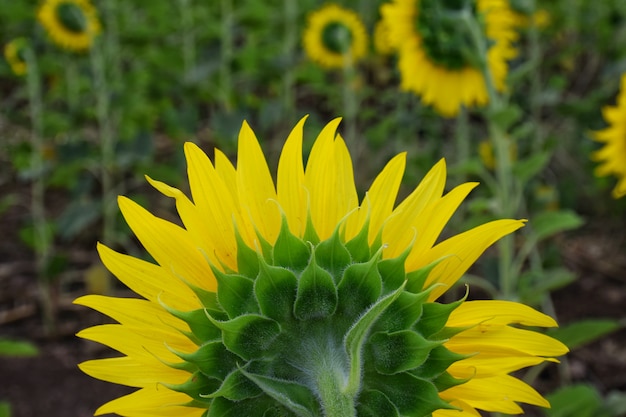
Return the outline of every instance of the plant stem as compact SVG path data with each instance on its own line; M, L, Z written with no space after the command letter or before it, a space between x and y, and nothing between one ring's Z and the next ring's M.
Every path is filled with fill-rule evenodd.
M350 148L354 150L357 159L362 151L357 140L357 124L356 120L358 111L359 99L355 90L356 78L356 73L352 57L349 53L344 57L342 91L343 109L346 125L346 130L345 139Z
M344 386L347 378L342 372L342 366L336 360L336 355L331 350L329 346L327 350L323 349L319 352L319 356L315 359L313 373L317 390L323 410L323 415L327 417L355 417L356 413L354 397L349 393L345 392Z
M221 12L222 16L221 35L221 48L220 71L220 89L222 94L223 106L228 111L232 110L231 96L232 95L231 63L233 56L234 46L233 33L234 17L232 0L221 0Z
M45 204L44 153L41 86L36 55L31 48L27 47L24 52L27 65L27 85L32 129L31 136L32 145L31 160L32 183L31 190L31 213L33 224L36 273L38 280L39 294L42 306L42 317L45 333L49 335L55 333L55 319L49 278L46 271L51 253L45 209Z

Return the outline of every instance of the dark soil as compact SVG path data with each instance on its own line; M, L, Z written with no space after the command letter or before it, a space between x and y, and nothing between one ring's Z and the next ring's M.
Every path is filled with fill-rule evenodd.
M0 228L4 237L0 240L0 336L16 338L33 342L40 350L39 356L28 358L0 358L0 399L11 402L14 417L44 416L49 417L90 417L97 407L112 399L128 393L134 389L98 381L78 371L77 364L85 360L115 355L109 349L77 338L73 335L81 329L104 322L106 318L85 308L73 305L71 301L84 292L83 277L85 270L97 260L94 246L83 243L67 248L68 266L52 295L56 312L57 326L53 336L47 336L43 326L31 251L19 243L17 228L22 224L25 209L18 204L0 216ZM614 227L587 228L561 240L561 252L566 265L578 275L578 281L552 294L558 321L563 325L585 318L614 318L626 322L626 238L624 226ZM558 387L563 375L571 381L591 383L601 392L626 391L626 330L622 329L600 340L572 352L560 368L551 365L539 376L538 389L545 394ZM538 415L538 410L529 410L531 414Z

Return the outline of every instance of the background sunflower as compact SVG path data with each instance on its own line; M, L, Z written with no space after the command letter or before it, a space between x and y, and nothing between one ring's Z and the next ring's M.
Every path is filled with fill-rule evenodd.
M330 4L310 14L308 19L308 23L303 35L303 43L305 51L310 59L327 68L340 68L347 64L351 65L366 55L368 38L365 27L357 14L350 10L334 4Z
M4 53L5 57L14 74L20 76L26 74L27 66L25 61L22 55L22 50L25 46L27 42L25 38L17 38L5 44Z
M78 52L89 49L92 44L95 37L99 33L101 29L96 10L89 0L45 0L40 7L36 17L44 27L53 41L63 48Z

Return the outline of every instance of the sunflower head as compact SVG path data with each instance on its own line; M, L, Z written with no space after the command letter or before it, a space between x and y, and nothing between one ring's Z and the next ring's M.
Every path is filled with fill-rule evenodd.
M352 65L364 56L367 51L367 34L364 26L358 15L354 12L334 4L330 4L310 14L308 19L308 23L303 36L303 42L305 50L310 59L327 68L340 68L346 65Z
M7 61L11 69L15 75L22 76L26 74L27 70L27 66L26 61L24 55L24 50L27 46L28 42L25 38L16 38L6 44L4 48L4 54Z
M79 367L94 377L139 388L136 392L103 405L96 413L116 413L126 416L166 415L189 416L330 416L353 417L390 416L447 416L451 412L477 413L475 408L506 412L521 412L515 401L548 405L536 391L507 373L563 355L567 348L547 336L511 325L555 326L554 320L528 307L506 301L460 301L445 303L436 301L492 242L524 225L522 220L497 220L437 243L440 233L453 212L476 184L462 184L444 195L445 161L438 162L414 191L396 207L395 203L405 165L404 153L390 160L359 203L349 152L337 132L338 119L323 128L304 167L302 159L303 119L288 137L280 157L275 185L256 137L245 122L240 133L236 167L217 149L213 163L196 145L185 144L192 200L179 190L149 178L150 183L168 197L174 197L184 228L157 218L127 198L119 198L120 208L131 228L155 260L155 264L123 255L99 244L99 252L106 267L144 299L117 298L89 295L76 301L105 313L120 323L84 329L78 336L105 344L121 352L123 357L88 361Z
M53 41L62 47L77 52L84 51L90 48L96 35L100 32L100 24L96 10L89 0L44 0L40 7L37 15L38 19L45 29Z
M402 81L402 88L418 94L425 103L433 105L442 116L455 116L462 106L485 105L488 101L488 93L483 70L488 68L496 88L502 92L506 87L507 61L517 54L512 44L517 38L513 16L507 0L393 0L381 6L381 15L389 27L389 41L391 46L399 52L399 65ZM486 40L485 52L477 46L476 32L480 32L480 37Z

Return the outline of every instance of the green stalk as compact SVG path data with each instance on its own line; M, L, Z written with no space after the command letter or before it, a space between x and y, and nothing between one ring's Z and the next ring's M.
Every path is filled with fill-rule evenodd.
M283 51L284 57L287 67L283 75L283 89L284 109L287 113L289 121L292 119L295 107L294 84L294 75L292 71L298 36L298 2L291 0L283 0L283 10L285 18L285 33L283 45Z
M76 63L76 60L72 57L66 54L64 68L65 66L65 74L67 90L67 102L69 113L73 118L78 105L79 93L79 84L78 82L79 76Z
M45 333L49 335L54 333L55 327L54 309L52 300L50 284L46 271L51 255L51 249L49 243L45 206L44 152L42 109L42 93L37 61L35 53L30 46L25 48L24 52L27 65L27 84L32 131L31 136L32 145L31 160L31 168L33 175L31 190L31 214L33 223L35 258L35 262L40 300L42 305L42 317Z
M493 117L504 109L505 105L496 90L492 75L487 60L487 43L479 24L469 10L465 10L462 14L462 19L466 26L473 42L478 55L479 68L483 75L489 99L487 113L488 132L493 145L496 163L495 170L498 184L499 216L509 218L516 215L517 209L514 203L512 192L515 188L510 160L510 147L504 131ZM499 279L502 296L506 299L514 298L515 292L512 284L517 280L512 276L511 266L513 259L513 235L508 235L498 240L499 258Z
M188 74L195 65L195 57L196 53L195 48L195 38L193 28L193 21L191 0L179 0L179 6L181 14L182 40L183 63L184 67L184 74Z
M461 165L470 159L470 149L469 120L466 108L462 107L459 112L456 122L456 129L455 133L456 147L457 165ZM462 174L461 182L464 182L466 174Z
M220 87L222 95L223 105L227 111L231 111L232 103L231 104L232 89L231 62L233 58L234 52L233 27L234 23L234 16L232 0L220 0L222 17L221 22L221 48L220 71Z
M357 138L357 116L359 103L359 99L355 90L356 72L352 55L349 53L344 56L343 75L342 90L343 108L346 130L345 139L350 148L355 150L356 158L360 155L361 151Z

